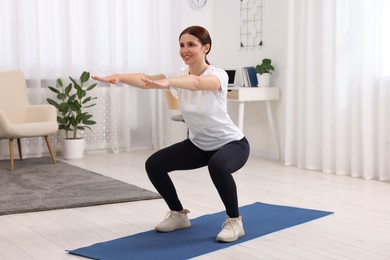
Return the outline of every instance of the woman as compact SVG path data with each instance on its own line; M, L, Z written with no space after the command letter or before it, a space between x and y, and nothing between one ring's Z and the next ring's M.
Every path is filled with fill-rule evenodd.
M210 51L212 43L208 31L201 26L192 26L187 28L179 36L180 50L180 55L188 68L177 72L152 76L143 74L116 74L106 77L93 76L92 78L99 81L110 83L122 83L145 89L151 88L164 89L175 88L177 91L180 102L180 109L189 130L189 138L183 141L158 151L149 157L145 165L148 176L156 189L161 195L167 204L170 210L164 220L154 228L159 232L170 232L178 229L187 228L191 226L188 216L189 211L182 206L168 173L177 170L188 170L207 166L212 180L226 208L227 218L224 223L221 231L217 236L217 241L228 242L235 241L245 234L241 217L239 213L236 185L231 174L243 167L249 156L249 143L238 127L234 125L227 113L227 90L228 76L224 70L216 68L209 63L206 56Z

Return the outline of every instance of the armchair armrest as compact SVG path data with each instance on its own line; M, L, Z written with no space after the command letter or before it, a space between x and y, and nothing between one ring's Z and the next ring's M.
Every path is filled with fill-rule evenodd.
M0 139L3 138L8 138L10 130L10 127L11 123L6 115L0 110Z
M57 112L55 107L51 105L47 104L43 105L30 105L26 107L25 118L25 122L39 122L52 121L56 122L57 120Z

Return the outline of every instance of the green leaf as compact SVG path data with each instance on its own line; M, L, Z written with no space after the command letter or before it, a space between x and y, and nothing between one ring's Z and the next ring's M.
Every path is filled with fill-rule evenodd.
M58 122L65 125L65 123L66 125L68 120L66 118L58 117L57 118L57 122Z
M57 84L62 87L63 87L63 84L61 79L59 77L57 80Z
M81 130L90 129L92 129L88 126L78 126L77 128Z
M92 120L87 120L82 122L84 123L82 124L88 125L92 125L96 124L96 122Z
M66 103L61 103L59 106L58 110L63 113L64 113L68 112L69 108L69 105Z
M75 101L76 102L72 102L68 104L69 108L73 111L77 112L79 108L79 106L77 102Z
M82 83L83 83L89 80L90 76L90 73L85 71L84 71L80 77L81 84Z
M97 97L88 97L84 100L88 99L88 101L97 99ZM88 102L86 101L87 102L82 102L84 103Z
M78 122L74 117L70 117L69 120L70 125L75 126L79 123Z
M96 103L82 107L84 108L88 108L92 107L96 105Z
M48 88L53 92L58 94L59 92L60 94L59 90L50 86Z
M88 97L82 101L82 104L84 104L91 100L93 98L90 97Z
M57 99L62 100L62 101L66 99L67 97L67 95L63 93L61 93L57 95Z
M263 59L262 62L264 65L270 65L271 64L271 60L269 59Z
M74 86L77 90L81 89L80 85L78 84L76 80L75 80L71 77L68 78L73 82Z
M78 94L73 94L73 95L69 97L68 102L73 102L75 99L77 95Z
M76 93L77 94L77 98L80 99L82 98L82 89L78 89Z
M87 120L93 117L93 115L89 114L87 115L85 115L85 119L87 119Z
M91 85L85 90L89 91L93 89L97 84L98 83L95 83Z
M82 116L86 116L90 113L86 112L83 112L79 115Z
M68 95L69 95L70 92L72 88L72 84L70 82L69 84L65 89L65 94Z
M81 114L76 117L77 119L77 120L81 122L89 119L88 116L89 115L87 115L83 113L84 114Z
M48 103L54 106L58 109L59 108L59 104L53 100L49 98L46 99Z

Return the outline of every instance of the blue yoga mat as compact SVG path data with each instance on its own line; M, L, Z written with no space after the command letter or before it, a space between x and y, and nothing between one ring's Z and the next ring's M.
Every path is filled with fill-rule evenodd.
M69 253L94 259L120 260L129 259L187 259L218 250L253 239L280 230L300 224L332 214L331 212L300 208L268 204L257 202L256 203L244 206L240 208L240 213L243 218L244 227L246 234L237 241L230 243L222 243L216 241L216 236L220 231L221 226L226 218L226 212L221 212L202 216L191 220L192 227L168 233L160 233L153 231L149 231L105 242L94 244L90 246L69 251Z

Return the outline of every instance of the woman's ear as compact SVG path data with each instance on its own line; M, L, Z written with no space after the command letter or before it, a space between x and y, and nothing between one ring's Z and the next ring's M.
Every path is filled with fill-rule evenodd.
M205 53L207 54L210 50L210 44L206 44L204 47Z

